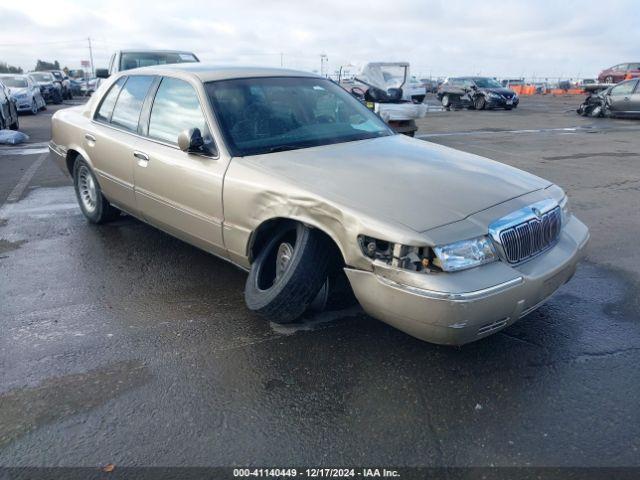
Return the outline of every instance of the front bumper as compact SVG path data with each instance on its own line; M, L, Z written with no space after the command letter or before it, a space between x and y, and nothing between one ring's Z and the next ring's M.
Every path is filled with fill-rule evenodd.
M564 227L558 242L554 247L524 264L512 267L502 261L460 272L429 275L412 273L398 273L394 279L392 271L374 268L373 272L351 269L345 269L356 296L367 313L417 338L434 343L452 345L460 345L480 339L505 328L543 304L556 290L570 279L575 272L578 261L583 258L589 238L588 228L573 215Z
M512 108L517 107L519 101L519 97L512 97L510 104L508 99L502 97L498 98L486 96L487 106L491 108Z
M20 99L22 100L17 101L16 106L18 112L31 112L32 108L32 105L29 100L24 100Z
M72 177L67 167L66 156L66 150L62 147L56 144L52 141L50 141L48 147L49 145L49 160L53 161L58 167L67 177Z

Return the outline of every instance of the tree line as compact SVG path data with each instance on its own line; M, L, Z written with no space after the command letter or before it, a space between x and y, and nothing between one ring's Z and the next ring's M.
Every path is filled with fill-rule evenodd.
M68 73L68 69L66 66L61 69L58 61L56 59L53 63L38 59L35 67L33 71L63 70ZM10 65L8 63L0 61L0 73L20 74L24 73L22 68Z

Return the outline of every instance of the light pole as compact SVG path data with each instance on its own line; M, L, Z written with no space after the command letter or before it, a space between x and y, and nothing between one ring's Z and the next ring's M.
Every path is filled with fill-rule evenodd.
M329 62L328 61L328 58L326 54L322 53L321 55L320 53L320 63L321 61L320 70L320 74L321 76L325 76L325 72L324 74L325 68L325 63Z

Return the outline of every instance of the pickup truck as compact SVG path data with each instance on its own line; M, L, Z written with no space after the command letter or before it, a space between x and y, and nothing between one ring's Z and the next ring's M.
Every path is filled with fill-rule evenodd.
M120 50L112 54L110 60L108 69L96 69L96 76L99 78L107 78L111 75L123 71L141 67L168 64L188 63L199 62L198 58L194 53L186 51L166 50Z

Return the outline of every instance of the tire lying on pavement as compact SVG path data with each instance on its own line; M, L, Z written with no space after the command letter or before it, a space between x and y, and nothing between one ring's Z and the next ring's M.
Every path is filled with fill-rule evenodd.
M245 301L249 309L276 323L291 323L298 319L311 304L326 281L332 249L332 245L324 233L296 222L290 222L279 229L260 251L252 265L245 287Z
M73 180L75 192L82 212L87 219L92 223L101 224L119 217L120 212L117 208L113 207L103 195L97 180L86 161L79 155L74 163L73 172Z

